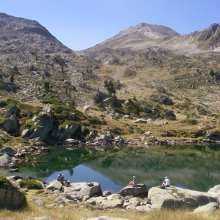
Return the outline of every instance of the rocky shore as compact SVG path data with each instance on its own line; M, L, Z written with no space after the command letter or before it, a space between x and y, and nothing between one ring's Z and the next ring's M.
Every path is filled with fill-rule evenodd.
M48 207L56 207L67 206L73 204L94 209L108 209L119 208L127 210L133 209L142 212L148 212L157 209L169 209L173 210L180 209L184 209L191 210L195 212L213 211L219 208L220 202L220 185L217 185L205 192L201 192L188 189L172 186L162 189L158 186L147 189L145 184L139 184L134 187L129 185L123 188L117 193L112 193L109 191L102 191L100 184L96 182L91 182L71 183L68 187L61 184L61 182L55 180L47 184L43 183L41 185L44 192L49 195L54 195L56 199L47 204L46 204L38 197L31 200L40 206L44 205ZM12 187L4 187L0 186L1 190L5 190L3 195L0 190L0 200L5 199L7 204L11 204L9 200L15 200L15 198L7 196L7 194L11 193ZM21 184L19 184L24 178L12 176L7 178L11 186L15 187L17 192L19 189ZM22 202L24 200L23 196L20 196Z

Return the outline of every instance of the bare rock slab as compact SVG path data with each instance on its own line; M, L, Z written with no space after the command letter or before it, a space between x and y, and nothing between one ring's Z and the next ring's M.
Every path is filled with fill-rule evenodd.
M193 191L194 190L184 189L179 187L175 187L171 186L173 187L167 187L166 189L162 189L159 187L153 187L149 189L148 194L148 198L151 202L153 208L159 209L163 208L172 209L194 209L200 206L206 205L207 204L211 202L217 202L217 198L210 194L205 192Z
M194 213L207 212L212 212L219 208L219 204L215 202L213 202L206 205L202 206L201 206L195 209L194 212Z
M88 199L94 196L101 196L102 194L102 192L100 184L96 182L86 183L87 182L83 182L79 183L71 183L69 187L63 187L64 191L64 193L68 199L73 200L79 200Z
M147 194L147 189L145 184L138 184L137 186L133 186L129 185L120 190L120 194L123 196L131 196L136 197L140 196L141 197L145 197Z

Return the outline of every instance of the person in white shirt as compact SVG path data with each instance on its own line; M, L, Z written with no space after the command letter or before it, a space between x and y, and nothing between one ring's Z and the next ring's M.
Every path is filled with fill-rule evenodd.
M130 180L129 185L133 185L131 186L135 187L137 186L137 180L135 176L133 176L131 182Z
M166 176L161 186L161 188L165 189L165 188L170 186L170 181L168 177Z

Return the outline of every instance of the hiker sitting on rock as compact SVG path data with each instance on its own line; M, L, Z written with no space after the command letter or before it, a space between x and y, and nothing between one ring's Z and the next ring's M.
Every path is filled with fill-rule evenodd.
M161 186L162 189L166 189L165 188L170 186L170 181L168 177L166 176Z
M62 183L61 184L67 187L71 186L70 185L70 181L69 180L65 180L64 174L60 173L59 174L57 178L58 181Z
M60 173L59 174L57 178L57 180L61 182L61 184L64 180L65 182L65 179L64 174Z
M62 178L63 174L61 173L60 172L57 178L58 181L62 182Z
M137 186L137 181L135 176L133 176L131 182L130 180L129 185L132 185L133 187Z

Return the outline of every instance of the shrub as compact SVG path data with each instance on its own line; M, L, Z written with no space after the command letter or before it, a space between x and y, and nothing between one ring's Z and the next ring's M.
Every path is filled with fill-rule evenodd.
M93 98L94 103L98 105L98 104L102 104L105 98L107 98L107 94L103 92L98 90L94 95Z
M55 63L61 65L59 66L64 66L65 64L65 60L58 55L54 57L54 61Z
M0 108L3 108L9 106L13 106L19 103L18 101L12 99L9 99L5 100L1 100L0 103Z
M98 118L94 116L93 116L89 118L88 119L89 123L92 124L97 125L101 125L105 124L105 121L100 121L99 118Z
M121 106L121 101L115 96L117 95L113 95L110 100L110 104L113 109L120 108Z
M134 116L138 115L139 117L139 115L142 110L141 106L140 105L137 101L136 99L128 99L128 100L125 104L125 109L127 114L136 115Z
M216 81L220 80L220 72L218 71L210 70L210 74L209 72L210 76L211 76L216 80L218 80Z
M49 82L44 82L44 92L47 94L50 90L50 86Z
M104 82L104 86L107 91L109 95L115 94L116 93L116 89L114 84L112 80L105 80Z
M42 102L42 103L47 104L59 105L63 105L63 102L62 102L56 98L52 97L50 98L44 99Z
M5 177L4 176L0 176L0 188L9 186L10 184L9 180Z
M196 110L197 110L198 114L203 115L207 115L211 113L207 111L204 107L200 106L198 106Z
M43 188L41 183L35 180L30 179L28 180L22 180L19 182L19 186L22 188L33 189L41 189Z
M170 110L165 110L164 115L166 119L172 120L176 120L176 116L174 112Z

